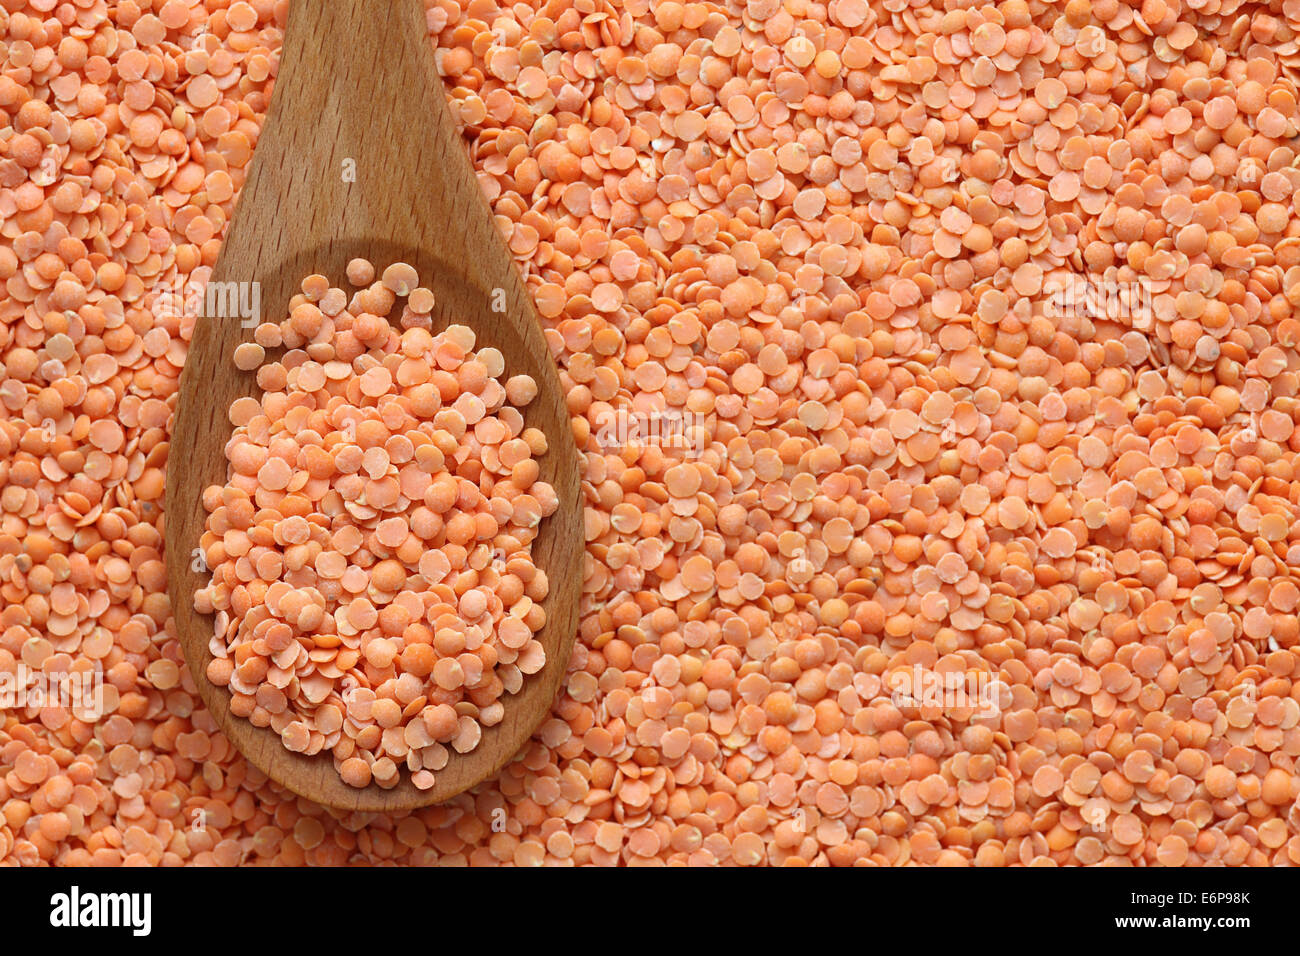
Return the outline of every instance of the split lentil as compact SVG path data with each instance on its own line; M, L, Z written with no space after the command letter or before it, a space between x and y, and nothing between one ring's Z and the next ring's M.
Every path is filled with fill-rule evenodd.
M208 277L267 108L287 11L284 0L0 1L0 361L0 668L103 669L103 715L87 721L58 706L7 709L0 723L0 859L29 864L408 863L554 865L1293 865L1300 862L1300 624L1300 487L1297 483L1300 262L1296 148L1300 10L1206 0L957 2L588 0L425 0L431 42L482 184L542 315L584 456L587 553L580 637L552 717L499 779L444 805L397 817L331 813L281 792L239 758L198 703L170 624L159 533L169 420L193 319L159 292ZM916 668L995 686L994 707L895 703L894 680ZM617 414L684 422L682 442L599 439ZM1064 307L1058 293L1077 277L1104 293ZM256 345L280 348L271 326Z
M475 333L457 324L431 335L429 311L414 312L408 301L434 303L410 264L393 263L379 281L348 295L321 276L307 276L278 327L258 330L287 349L279 360L263 364L264 348L247 342L234 349L240 369L258 368L261 399L239 399L229 411L235 430L227 445L228 483L207 488L203 502L209 513L200 544L213 578L194 595L200 613L216 613L207 678L232 692L231 712L278 733L287 750L312 755L329 750L343 780L351 786L394 786L404 763L417 787L429 790L451 754L473 751L484 729L502 722L506 700L545 664L545 650L535 636L545 623L546 574L533 565L530 549L541 521L559 507L555 490L541 479L532 447L546 444L518 411L538 393L531 376L517 374L502 384L505 360L495 348L475 349ZM363 281L376 273L371 263L354 259L347 272ZM388 321L405 297L400 331ZM252 349L252 361L238 361L240 351Z

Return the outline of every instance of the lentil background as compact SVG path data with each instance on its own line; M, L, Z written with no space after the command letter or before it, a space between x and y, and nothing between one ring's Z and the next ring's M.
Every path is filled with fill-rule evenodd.
M242 761L200 708L173 634L160 551L168 429L192 318L161 303L176 280L202 282L215 261L269 101L287 5L260 0L0 0L0 403L0 670L104 667L106 713L87 723L54 706L0 716L0 854L6 862L109 865L278 864L1291 864L1298 861L1300 485L1296 475L1299 269L1296 72L1300 3L1178 2L672 2L427 3L429 32L484 189L538 302L585 454L586 560L581 633L563 695L521 759L476 793L406 816L340 815L283 794ZM893 705L890 678L915 666L1007 684L999 714ZM1050 283L1068 275L1151 290L1150 308L1097 317L1051 309ZM700 421L694 450L598 440L615 410Z

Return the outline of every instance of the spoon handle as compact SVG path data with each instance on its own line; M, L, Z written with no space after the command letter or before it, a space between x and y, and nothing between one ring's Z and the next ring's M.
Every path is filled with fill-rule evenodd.
M246 190L258 196L267 190L277 197L232 222L230 240L237 246L237 230L256 230L286 235L285 250L335 241L358 240L401 247L415 243L439 250L458 264L465 258L485 289L503 288L508 306L532 310L503 242L491 234L495 227L436 71L422 0L295 0L290 6L286 35L268 118L257 146Z

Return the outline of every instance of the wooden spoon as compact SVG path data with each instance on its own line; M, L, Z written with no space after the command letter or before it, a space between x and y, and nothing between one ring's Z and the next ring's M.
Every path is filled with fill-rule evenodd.
M404 766L397 787L355 789L341 782L328 752L310 757L288 751L275 733L229 713L230 694L205 678L214 618L196 612L192 595L210 575L191 568L204 524L203 490L227 479L224 447L232 431L227 412L235 398L259 394L253 374L236 371L231 358L236 344L251 340L252 328L215 295L197 321L180 385L167 473L165 536L169 590L179 638L201 696L219 727L252 764L290 791L331 807L363 811L397 811L441 802L495 774L516 754L550 709L568 663L576 630L583 546L578 461L564 395L534 308L494 222L444 99L420 0L293 0L272 105L210 285L259 282L262 321L280 321L302 278L320 272L345 289L344 265L354 257L369 258L380 271L394 261L410 262L437 297L434 330L456 322L475 329L480 346L495 346L505 357L507 375L527 373L539 383L539 395L524 411L525 423L546 433L549 451L540 458L541 477L557 491L561 508L543 522L533 548L533 560L549 577L545 626L538 636L547 651L544 670L526 678L520 693L504 696L505 716L467 755L455 754L427 792L414 787Z

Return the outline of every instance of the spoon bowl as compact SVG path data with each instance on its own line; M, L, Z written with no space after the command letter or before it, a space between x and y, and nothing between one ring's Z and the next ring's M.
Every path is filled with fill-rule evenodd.
M272 780L315 802L344 810L394 812L439 803L496 774L516 754L549 711L568 664L576 631L583 547L578 460L564 394L535 310L494 222L443 96L426 34L421 0L293 0L272 105L209 287L231 295L208 295L196 318L178 396L167 471L165 535L168 586L179 640L200 694L218 726L249 761ZM210 576L192 560L204 527L203 490L227 480L226 444L233 430L227 412L236 398L259 395L254 373L237 371L231 358L236 345L251 340L257 321L280 321L304 276L318 272L345 289L345 266L358 256L374 263L378 273L395 261L411 263L434 294L433 332L455 323L473 328L480 347L495 347L505 356L505 375L529 374L539 385L538 397L522 410L525 424L546 434L549 450L538 459L541 479L554 486L561 507L540 525L531 556L550 581L545 626L536 636L546 649L546 663L516 694L504 696L505 715L466 755L453 752L430 790L416 789L404 768L397 786L354 788L342 782L327 751L310 757L286 750L277 733L230 713L231 693L206 679L214 619L195 610L194 593ZM236 306L257 305L259 317Z

